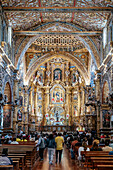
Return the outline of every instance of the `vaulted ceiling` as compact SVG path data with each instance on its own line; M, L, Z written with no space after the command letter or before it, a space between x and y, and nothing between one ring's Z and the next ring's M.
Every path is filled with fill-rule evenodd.
M43 22L43 23L52 21L59 21L72 22L76 24L86 30L102 30L106 23L111 11L111 9L113 6L113 1L111 0L60 0L25 0L27 1L19 0L1 0L4 11L9 22L11 23L14 30L27 30L32 28Z
M75 54L78 52L82 53L88 51L89 53L88 57L90 62L90 57L92 57L97 69L100 65L100 46L102 39L102 31L110 17L113 12L113 0L25 0L27 1L21 0L1 0L2 10L7 21L12 27L15 43L15 66L19 67L20 63L27 52L36 53L40 53L41 57L45 53L52 52L50 47L54 47L61 52L67 52L71 54L76 58ZM86 69L89 73L90 65ZM59 40L62 39L63 43ZM72 42L68 40L70 38ZM78 57L77 60L81 60Z

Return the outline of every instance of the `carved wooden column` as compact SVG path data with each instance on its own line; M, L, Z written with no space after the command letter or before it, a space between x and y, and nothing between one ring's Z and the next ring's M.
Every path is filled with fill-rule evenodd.
M34 109L35 121L35 130L37 130L37 87L35 85L34 94Z
M45 102L46 114L48 112L49 102L49 96L50 98L49 93L50 95L49 91L50 87L46 86L45 89L45 96L46 102Z
M50 63L48 61L47 66L46 77L47 83L45 84L49 85L50 81L50 77L51 73L50 68Z
M54 79L53 70L53 63L51 63L51 68L52 68L51 73L51 77L52 83Z
M42 122L42 126L44 126L46 121L45 113L46 113L45 103L46 103L45 93L45 89L43 87L42 89L42 113L43 117Z
M69 62L67 60L66 64L66 68L65 75L66 75L65 79L66 85L69 85L69 73L70 75L69 66Z
M76 116L80 116L81 112L81 91L79 86L78 89L78 115Z
M100 114L100 101L101 87L101 74L100 70L97 70L96 72L97 76L96 83L96 97L97 103L96 107L97 119L97 134L99 137L100 127L100 121L104 121L99 119L103 118L102 117Z
M71 111L71 108L70 101L71 103L70 99L71 101L70 95L71 91L70 93L70 87L68 86L66 86L66 107L67 111L66 109L66 115L69 114L69 119L67 119L67 125L70 125L71 123L72 115L70 114L73 114L69 111ZM67 118L67 117L66 116L66 118Z
M34 126L33 122L34 118L34 115L32 111L33 110L32 105L33 107L33 95L32 97L33 89L33 82L31 82L31 87L29 91L29 124L30 122L29 127L29 131L33 131L35 129Z

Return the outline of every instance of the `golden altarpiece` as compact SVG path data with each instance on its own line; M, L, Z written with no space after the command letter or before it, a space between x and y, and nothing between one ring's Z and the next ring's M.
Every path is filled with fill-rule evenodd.
M29 90L30 88L29 99L29 115L30 127L30 131L36 130L40 130L43 127L45 131L48 130L57 130L62 131L67 129L64 129L68 126L72 126L76 120L76 122L80 123L79 117L80 118L84 113L84 103L85 101L84 92L83 88L85 84L84 80L82 76L76 67L73 63L63 58L59 55L57 55L52 58L46 62L41 65L40 66L30 80L30 85Z

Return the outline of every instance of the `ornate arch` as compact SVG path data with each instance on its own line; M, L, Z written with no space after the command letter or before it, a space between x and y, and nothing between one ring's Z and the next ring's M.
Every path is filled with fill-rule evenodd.
M85 83L88 84L89 84L90 80L88 73L85 67L76 57L69 53L64 52L66 53L65 54L61 53L54 54L50 53L48 53L34 61L34 62L28 70L25 76L25 84L28 84L29 81L34 72L36 71L39 66L48 61L56 56L58 57L58 56L63 58L66 59L70 60L70 62L73 62L77 68L81 73L83 76L85 80Z
M21 61L25 54L25 53L29 47L37 38L41 37L41 35L37 35L39 36L31 37L33 38L27 37L26 36L20 40L19 45L16 51L15 58L15 64L18 70ZM79 35L78 39L80 39L83 44L84 42L85 47L87 48L93 59L97 67L101 66L100 65L100 61L98 49L97 49L95 44L93 40L92 41L91 37L87 36L84 38L82 36L82 39ZM75 25L70 23L62 22L58 22L61 23L62 23L66 25L67 27L67 25L70 26L71 30L74 30L71 28L74 28L76 30L83 31L82 29ZM40 28L42 28L41 31L46 24L47 27L47 24L50 28L50 24L51 25L55 24L53 22L49 22L49 23L44 24L35 28L34 30L40 30ZM18 42L17 43L18 45Z
M2 90L4 95L4 91L7 83L9 83L11 91L11 101L13 101L13 86L10 76L6 73L4 77L3 83L3 87Z

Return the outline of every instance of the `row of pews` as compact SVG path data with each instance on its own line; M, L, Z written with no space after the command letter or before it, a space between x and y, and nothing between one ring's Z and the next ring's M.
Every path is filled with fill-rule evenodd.
M81 162L85 170L86 169L101 170L112 170L113 168L113 155L109 155L109 152L107 151L83 151L81 152L82 158L83 158Z
M37 150L35 146L35 142L24 142L26 143L12 144L4 144L0 146L0 155L1 155L3 148L8 148L8 157L10 157L12 159L13 163L13 168L12 165L9 165L5 167L5 164L4 167L6 169L13 169L14 167L14 170L20 170L31 169L34 165L36 161L39 157L39 152L37 152ZM2 166L1 164L0 169L3 169L3 165Z
M82 151L81 153L82 157L82 160L77 162L79 163L79 166L82 166L84 170L113 170L113 155L109 155L109 151ZM80 146L75 146L74 150L75 154L75 159L78 160L78 150ZM87 147L90 148L93 146L91 145L89 146Z

